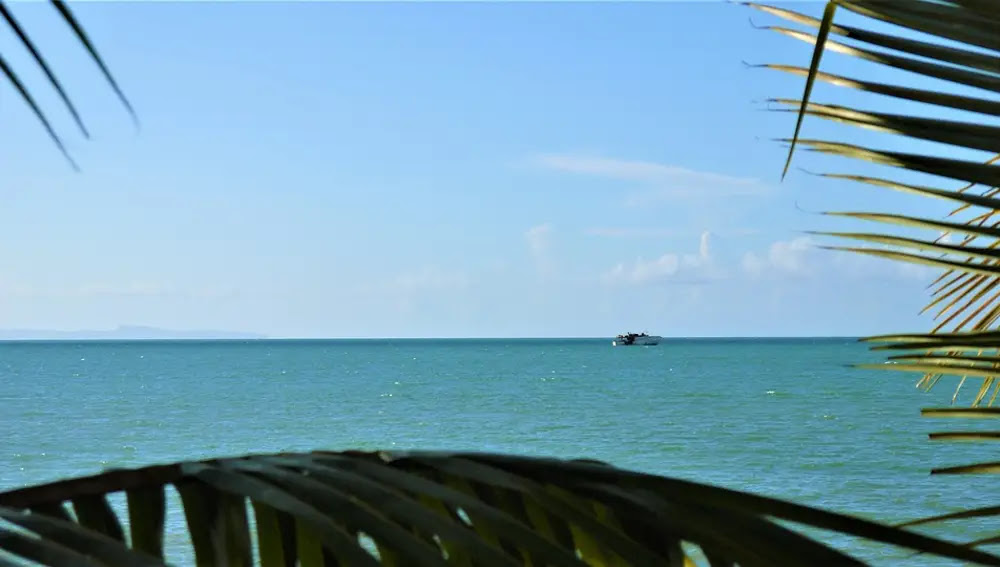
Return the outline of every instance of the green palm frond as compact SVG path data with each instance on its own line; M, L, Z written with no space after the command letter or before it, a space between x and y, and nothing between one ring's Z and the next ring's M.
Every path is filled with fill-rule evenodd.
M49 64L6 4L0 0L0 17L16 36L46 77L57 93L85 138L89 138L89 133L71 99ZM69 154L67 149L48 116L42 109L28 87L22 80L17 72L0 53L0 74L11 82L17 92L43 126L49 136L74 169L79 169ZM52 5L80 41L130 114L134 122L138 124L135 112L87 35L67 5L61 0L51 0Z
M488 566L547 565L580 566L692 565L692 544L715 566L766 566L864 565L861 561L781 525L777 520L834 531L912 550L984 565L1000 565L1000 557L903 529L765 497L685 481L627 471L591 461L573 461L488 454L317 452L309 453L257 455L120 470L0 493L0 551L45 565L165 565L165 531L170 489L178 492L197 565L475 565ZM108 497L124 493L125 510L116 510Z
M1000 169L1000 52L1000 0L831 0L821 20L782 8L752 3L746 5L806 28L806 32L776 25L765 28L813 45L812 63L808 68L785 64L766 64L760 66L806 78L802 99L772 98L782 111L798 113L785 171L797 147L888 167L886 177L837 172L820 175L951 202L956 206L944 219L930 219L892 212L830 212L825 214L882 225L883 230L894 228L916 229L922 233L917 237L878 232L829 231L815 234L853 241L858 244L825 247L938 268L942 274L930 285L931 299L923 311L933 313L936 323L931 332L866 338L876 349L892 353L887 363L862 366L921 374L918 386L930 389L945 375L959 378L952 404L967 381L979 382L968 411L925 410L925 416L993 418L1000 415L987 410L1000 395ZM800 139L806 117L877 131L920 142L933 142L950 147L948 155L922 154L855 145L848 140ZM849 77L820 71L820 61L826 51L876 64L880 68L907 71L907 83L918 77L952 84L935 90L863 77ZM891 113L811 101L816 82L851 89L883 100L921 103L926 115ZM930 434L933 440L990 441L1000 439L1000 432L958 431ZM1000 468L989 464L934 469L936 473L996 472ZM941 186L917 185L894 176L899 173L927 174L937 179ZM856 25L843 25L833 22L838 9L851 14ZM972 118L955 120L956 111L973 114ZM991 158L967 157L985 151ZM959 237L955 244L943 239L948 236Z

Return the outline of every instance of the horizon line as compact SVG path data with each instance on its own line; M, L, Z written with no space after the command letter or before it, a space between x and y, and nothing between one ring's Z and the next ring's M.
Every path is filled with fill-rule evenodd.
M159 341L182 342L268 342L291 341L375 341L398 340L414 341L435 340L601 340L614 337L608 336L430 336L424 337L400 336L326 337L265 336L249 337L122 337L102 337L0 338L0 343L9 342L154 342ZM704 340L737 339L859 339L866 335L713 335L661 336L664 340Z

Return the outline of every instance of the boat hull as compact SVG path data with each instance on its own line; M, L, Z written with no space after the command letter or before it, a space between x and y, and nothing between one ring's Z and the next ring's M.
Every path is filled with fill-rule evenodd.
M643 336L639 337L635 337L634 342L628 343L616 339L612 341L612 346L653 346L658 345L662 338L658 336Z

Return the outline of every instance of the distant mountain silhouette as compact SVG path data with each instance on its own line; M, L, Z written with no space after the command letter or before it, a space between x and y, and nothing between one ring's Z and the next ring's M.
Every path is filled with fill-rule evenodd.
M4 330L0 329L0 340L108 340L191 339L263 339L268 337L259 334L242 332L206 330L173 330L142 326L127 326L123 325L111 330L86 330L70 331L14 329Z

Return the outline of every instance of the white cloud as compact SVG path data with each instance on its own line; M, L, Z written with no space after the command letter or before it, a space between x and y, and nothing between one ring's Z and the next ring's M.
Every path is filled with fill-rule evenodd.
M538 272L541 277L550 277L555 271L550 251L551 245L551 235L553 231L553 226L549 223L545 223L531 228L526 231L524 236L528 244L529 250L535 264Z
M645 185L647 190L628 196L627 204L635 206L668 199L685 198L714 198L737 195L756 196L768 194L772 191L772 187L754 178L733 176L693 170L677 166L643 161L627 160L590 156L547 154L538 157L536 161L543 167L570 173L598 176Z
M832 251L819 248L820 243L807 236L773 242L764 253L748 252L742 257L741 266L744 272L751 277L758 278L773 276L806 278L810 277L835 275L842 278L882 278L925 279L939 272L935 269L906 262L894 261L877 257L843 251Z
M711 253L710 244L711 232L705 231L701 236L697 254L687 254L667 253L650 261L639 258L632 264L620 263L602 276L602 282L611 285L647 285L659 283L700 283L721 277L721 270L716 266Z
M710 262L710 257L709 242L711 234L707 231L702 233L699 244L699 260L705 262Z
M619 179L652 183L685 178L712 181L725 184L750 186L758 183L755 179L736 177L713 173L696 171L676 166L642 161L583 156L548 154L539 157L539 162L550 168L575 173L598 175Z
M587 235L611 238L663 238L697 234L695 231L674 228L630 227L593 227L584 230ZM713 234L731 236L745 236L759 233L757 229L731 229L724 231L712 231Z
M815 244L810 237L799 237L788 241L778 241L771 244L766 253L760 255L754 252L748 252L743 256L742 263L743 270L752 276L759 277L769 272L777 272L783 275L802 276L812 275L814 268L811 264Z

